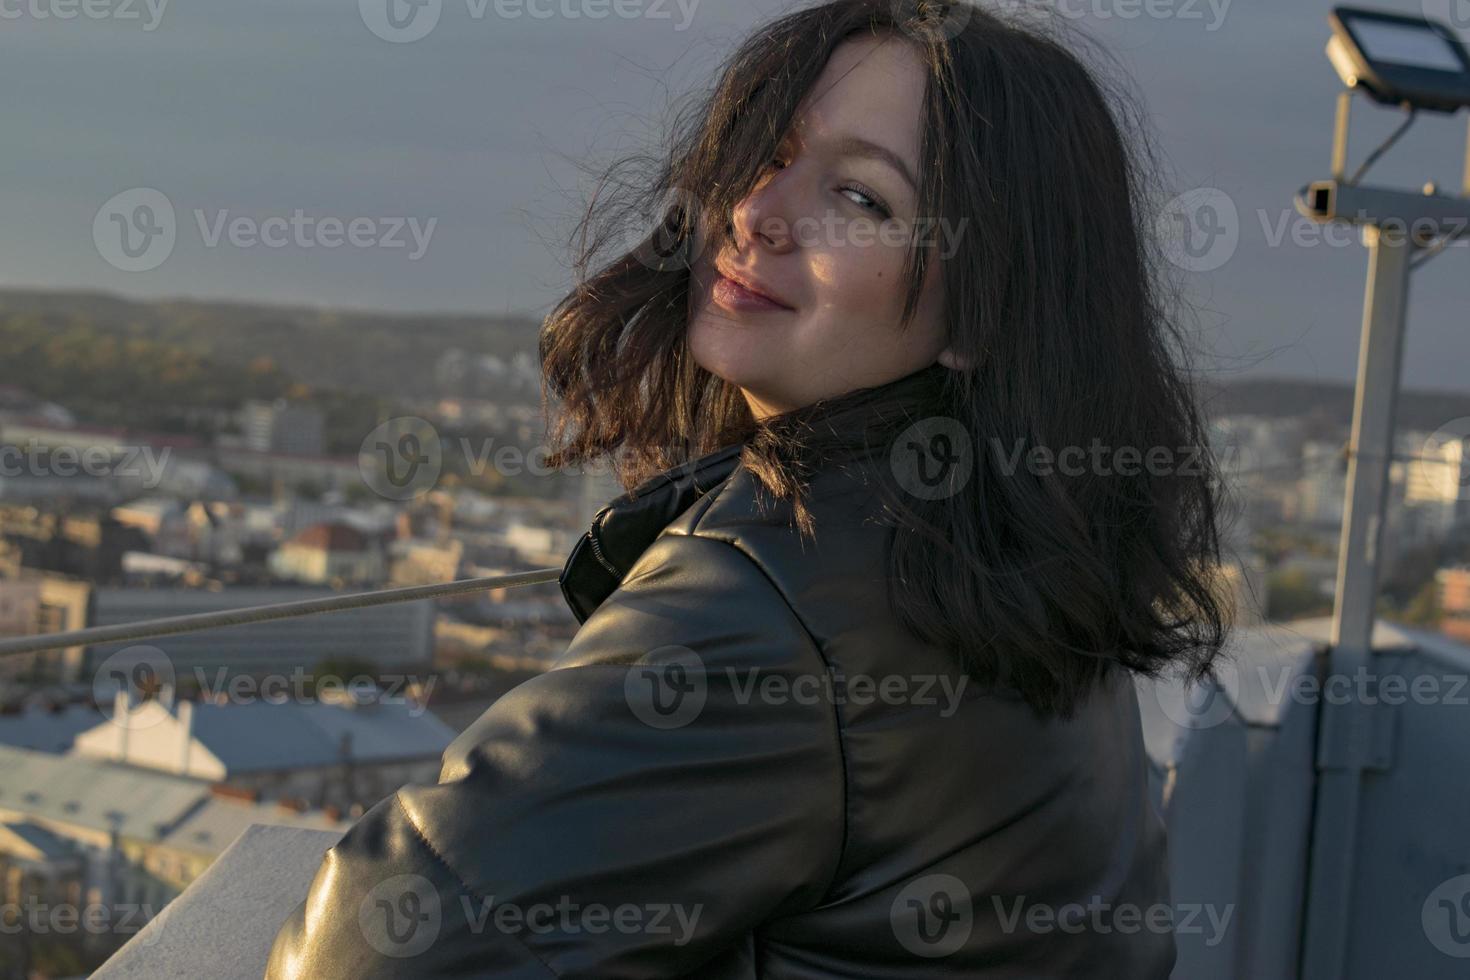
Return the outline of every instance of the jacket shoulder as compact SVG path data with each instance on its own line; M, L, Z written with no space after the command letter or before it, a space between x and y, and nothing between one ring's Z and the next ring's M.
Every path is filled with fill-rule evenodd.
M804 695L826 676L817 644L758 565L731 543L696 534L664 534L651 545L615 591L592 613L553 668L506 693L448 749L437 786L408 786L371 810L332 851L312 890L279 935L269 978L449 975L475 962L478 977L688 976L740 946L759 923L814 909L833 886L846 836L846 786L840 734L831 704ZM498 907L526 912L543 909L671 909L685 915L681 934L578 929L499 929ZM401 907L418 915L430 906L438 910L431 941L397 940L408 931L392 913ZM376 943L358 939L369 927Z
M855 631L871 633L892 650L902 649L913 641L895 617L888 588L887 556L893 528L883 520L883 509L869 469L818 472L805 496L815 526L812 536L802 536L794 525L792 505L788 501L770 499L753 475L741 464L725 482L670 523L659 538L702 539L724 543L755 567L812 638L826 659L843 656L830 641Z

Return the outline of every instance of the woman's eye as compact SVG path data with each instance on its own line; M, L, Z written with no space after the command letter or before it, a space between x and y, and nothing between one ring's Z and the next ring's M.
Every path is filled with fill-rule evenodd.
M883 203L860 187L848 186L841 188L842 193L854 195L851 199L860 206L885 216L887 216L887 210Z

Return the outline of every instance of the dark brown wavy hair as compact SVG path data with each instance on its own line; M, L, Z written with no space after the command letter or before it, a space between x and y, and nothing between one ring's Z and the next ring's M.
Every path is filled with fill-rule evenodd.
M836 0L789 13L754 32L725 64L712 88L685 106L657 155L628 157L608 169L573 237L577 285L547 317L540 337L553 467L611 458L625 486L723 447L742 442L742 461L767 491L790 502L800 531L819 534L802 502L818 443L811 418L872 410L884 392L866 389L760 422L753 418L739 389L695 364L686 343L693 258L731 235L730 215L765 172L801 101L839 44L855 35L883 32L915 44L927 69L919 214L967 225L942 273L949 345L973 367L960 373L936 365L904 380L903 390L925 392L924 412L962 423L976 448L974 473L958 492L937 501L886 493L894 530L887 557L894 607L915 636L954 651L981 685L1012 687L1042 714L1070 715L1101 677L1117 665L1152 676L1171 668L1201 678L1226 637L1226 617L1216 587L1221 548L1216 523L1222 488L1186 370L1188 352L1171 310L1180 304L1150 234L1154 162L1137 107L1091 68L1043 22L968 5L907 0ZM1165 448L1178 466L1074 471L1005 465L1013 447L1091 447L1099 443L1114 450ZM934 247L916 240L906 263L907 300L900 329L910 324ZM657 218L648 235L627 236L641 214Z

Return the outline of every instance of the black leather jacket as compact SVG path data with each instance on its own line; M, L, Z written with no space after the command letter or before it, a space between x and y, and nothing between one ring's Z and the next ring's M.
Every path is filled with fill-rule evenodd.
M874 498L851 474L822 471L810 486L816 545L755 506L754 479L732 447L655 478L604 508L565 566L562 590L583 626L554 668L505 694L447 750L439 785L406 787L368 811L325 858L305 903L287 920L274 945L266 978L706 978L1101 978L1164 980L1174 962L1163 827L1149 802L1135 688L1126 676L1107 683L1071 721L1042 721L1020 700L973 689L951 659L901 629L884 596L884 529L870 519Z

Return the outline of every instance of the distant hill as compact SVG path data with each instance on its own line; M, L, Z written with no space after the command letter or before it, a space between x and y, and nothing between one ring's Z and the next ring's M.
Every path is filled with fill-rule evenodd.
M1319 382L1288 378L1256 378L1234 380L1226 384L1212 384L1201 396L1202 406L1207 415L1249 414L1269 418L1303 417L1317 420L1325 425L1346 426L1351 424L1355 394L1354 385L1347 383ZM1453 419L1470 416L1470 392L1426 391L1401 390L1396 407L1396 428L1435 431Z
M435 361L454 347L472 355L510 356L521 351L534 355L540 323L531 317L386 314L220 301L136 301L100 292L0 289L0 342L35 335L37 326L49 333L114 337L123 349L146 350L152 358L171 350L175 357L233 372L246 368L254 378L249 387L263 393L279 386L278 377L320 389L382 398L433 396ZM1207 415L1252 414L1270 418L1305 417L1317 420L1323 427L1349 425L1355 395L1351 384L1268 377L1208 381L1201 390L1201 403ZM1470 416L1470 392L1404 391L1397 406L1399 427L1434 430L1454 418ZM0 370L0 381L25 385L28 379ZM142 348L127 348L125 341L141 342Z
M20 320L61 332L74 327L165 347L223 366L262 369L262 357L289 378L315 387L402 397L433 395L434 364L446 350L458 348L470 354L506 357L517 352L535 352L539 322L527 317L381 314L258 304L186 301L135 301L102 292L0 290L0 328Z

